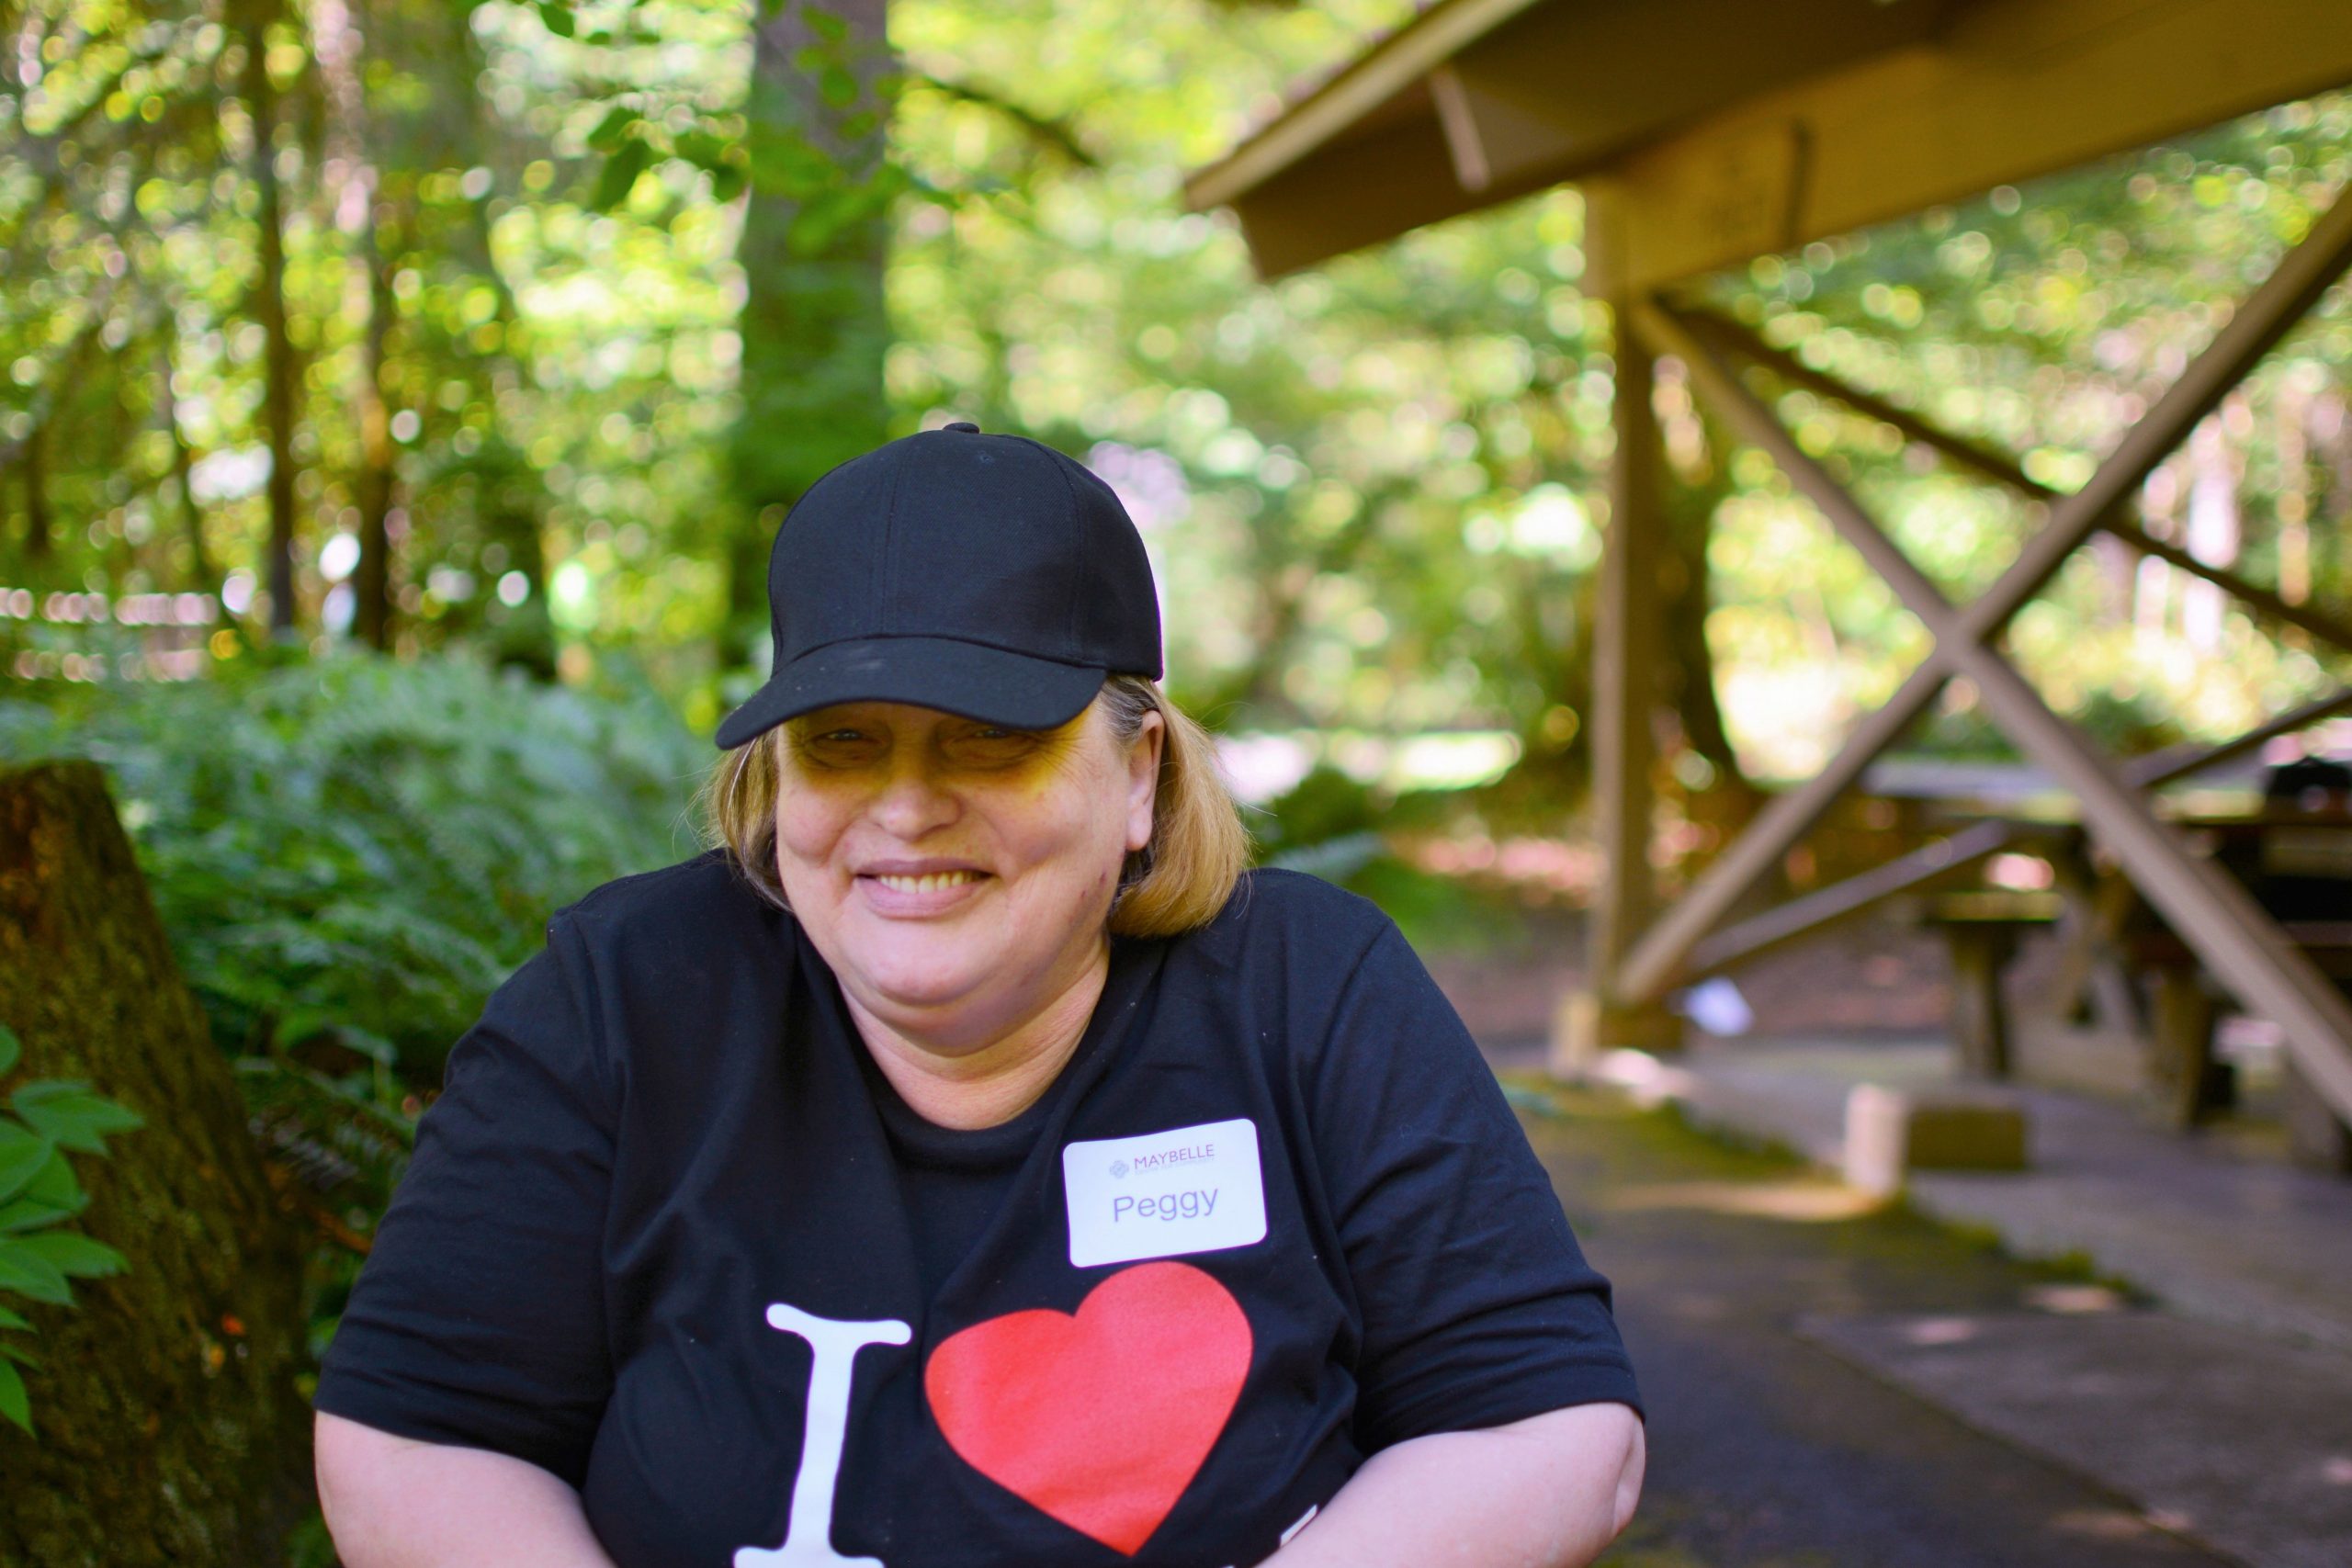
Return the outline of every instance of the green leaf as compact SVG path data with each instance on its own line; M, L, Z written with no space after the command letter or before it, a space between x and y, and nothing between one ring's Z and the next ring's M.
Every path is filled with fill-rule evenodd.
M0 1074L4 1074L13 1069L20 1059L21 1043L14 1031L4 1024L0 1024Z
M22 1237L16 1244L50 1263L66 1277L86 1279L107 1278L122 1273L128 1269L127 1259L113 1247L77 1232L59 1231Z
M79 1207L60 1207L27 1199L19 1199L0 1205L0 1235L15 1235L41 1229L72 1218Z
M0 1287L34 1300L52 1304L70 1305L73 1302L72 1292L62 1270L43 1258L27 1251L27 1238L0 1236Z
M79 1085L69 1086L66 1092L56 1092L28 1099L33 1089L51 1087L38 1084L17 1092L11 1102L17 1114L33 1129L62 1146L81 1153L102 1155L107 1151L103 1134L138 1128L144 1122L135 1112Z
M626 199L634 186L638 177L651 162L651 150L644 141L632 140L624 144L606 161L591 204L597 211L609 211Z
M20 1113L26 1105L44 1103L56 1099L91 1092L91 1086L84 1079L38 1079L21 1086L12 1097L11 1103Z
M728 164L712 170L712 189L714 199L721 203L730 202L741 193L747 183L745 172L740 165Z
M14 1197L37 1176L54 1150L48 1140L14 1122L0 1120L0 1202Z
M15 1312L4 1306L0 1306L0 1329L29 1330L32 1326L28 1321Z
M87 1199L62 1151L52 1148L47 1161L18 1194L18 1201L38 1204L70 1214L78 1212L86 1205Z
M576 34L576 19L565 0L540 0L538 10L544 23L549 31L560 37L571 39Z
M0 1416L4 1416L29 1436L33 1430L30 1420L28 1397L20 1375L12 1365L0 1359Z
M729 144L718 136L707 130L690 130L677 135L673 141L675 155L700 167L715 170L724 164Z
M628 140L641 118L636 109L624 106L617 106L610 109L587 138L587 145L595 152L608 153L616 152Z
M831 43L839 44L847 38L849 30L847 22L842 17L823 9L813 4L806 4L804 7L804 20L812 34Z

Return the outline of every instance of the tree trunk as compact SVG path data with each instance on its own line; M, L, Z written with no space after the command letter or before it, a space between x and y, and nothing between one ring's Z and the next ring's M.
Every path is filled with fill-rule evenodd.
M728 596L718 656L724 669L748 663L766 626L766 551L782 512L828 469L885 440L888 410L882 372L888 332L882 288L888 228L881 203L857 199L882 173L888 105L877 82L888 66L886 0L831 0L820 8L790 0L763 0L757 23L748 132L752 185L740 253L749 288L741 320L741 421L732 450L739 516L723 545ZM811 50L854 79L857 89L845 104L829 101L823 90L827 71L806 70L800 57ZM819 8L846 25L846 38L828 42L808 16ZM839 171L829 182L813 182L811 171L826 159ZM838 222L827 213L844 208L857 215Z
M159 369L157 413L172 442L171 472L182 516L182 526L188 549L188 569L183 580L196 592L218 592L220 583L209 557L204 535L204 513L193 491L194 455L179 421L176 396L171 385L175 368L168 338Z
M264 577L270 598L269 623L275 634L290 634L296 623L293 550L296 521L293 455L297 368L287 317L282 194L275 167L277 95L266 66L267 29L284 12L277 0L249 0L241 25L246 54L241 87L253 134L251 174L258 196L257 228L258 271L251 297L252 309L265 333L264 412L271 465L266 485L269 527Z
M1688 745L1712 765L1722 785L1753 800L1754 790L1742 773L1719 705L1705 625L1712 607L1707 551L1715 511L1733 492L1726 458L1736 446L1712 420L1701 420L1706 451L1713 456L1694 476L1669 472L1666 501L1668 529L1665 570L1665 641L1669 661L1664 674L1668 695Z
M377 212L378 174L371 158L370 116L360 60L365 39L345 0L317 0L310 10L314 46L331 111L330 151L345 173L337 203L337 223L353 240L349 293L365 313L367 324L351 389L359 432L360 461L354 486L359 514L359 555L352 582L355 636L380 652L392 648L392 622L389 520L395 491L395 450L390 429L390 412L384 389L388 340L397 308L390 266L383 255Z
M32 1307L39 1367L27 1374L38 1438L0 1430L0 1564L9 1568L184 1568L283 1562L285 1533L310 1510L310 1416L294 1379L306 1366L300 1232L273 1193L232 1073L182 980L97 767L74 761L0 773L0 1018L21 1036L26 1076L79 1078L144 1117L144 1127L116 1138L107 1157L75 1161L91 1200L77 1226L127 1256L126 1274L78 1286L76 1308Z
M53 532L50 511L44 460L48 432L44 425L37 425L25 441L22 457L22 470L26 504L25 558L28 563L47 563L53 552Z
M389 333L397 304L392 287L392 268L380 253L373 217L368 220L364 261L369 274L370 310L359 389L362 400L362 470L359 480L360 554L354 582L356 598L356 630L362 640L382 652L392 649L394 635L390 522L395 496L395 450L390 429L390 410L383 392Z

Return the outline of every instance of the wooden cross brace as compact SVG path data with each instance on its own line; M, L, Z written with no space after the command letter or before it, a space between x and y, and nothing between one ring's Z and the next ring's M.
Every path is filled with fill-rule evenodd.
M2078 796L2086 823L2176 931L2243 1002L2278 1023L2300 1068L2340 1114L2352 1120L2352 1004L2307 960L2239 883L2192 852L2181 831L2157 817L2138 786L2054 712L1991 642L2093 530L2109 523L2135 487L2307 311L2352 261L2352 190L2340 197L2079 491L2054 499L2045 525L1979 599L1954 605L1843 486L1804 451L1767 406L1749 391L1700 321L1657 297L1635 308L1634 353L1670 352L1684 361L1694 383L1740 438L1763 449L1930 631L1934 647L1884 705L1863 720L1820 774L1776 798L1747 830L1628 951L1610 991L1627 1001L1656 1001L1685 973L1686 960L1737 901L1956 676L1971 681L1992 720L2021 751ZM1980 468L1991 455L1971 450ZM2319 634L2338 640L2334 624Z

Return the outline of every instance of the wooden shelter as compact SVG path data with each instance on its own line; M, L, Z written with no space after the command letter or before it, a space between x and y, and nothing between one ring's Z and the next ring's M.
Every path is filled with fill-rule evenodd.
M2085 821L2144 897L2244 1005L2278 1024L2300 1072L2338 1114L2352 1120L2352 1007L2239 884L2198 855L2145 795L2154 784L2352 705L2352 692L2286 715L2198 760L2146 759L2127 767L2101 755L2007 661L1994 639L2078 546L2098 530L2223 586L2261 615L2352 649L2352 628L2148 537L2130 516L2141 483L2352 264L2352 194L2339 198L2076 491L2052 495L1999 457L1779 353L1739 324L1685 304L1680 286L1719 269L2352 83L2352 7L2331 0L1438 0L1187 182L1193 206L1234 208L1261 269L1276 275L1563 181L1577 181L1588 199L1589 287L1611 304L1617 325L1616 450L1602 577L1592 731L1600 835L1609 871L1592 926L1593 1044L1652 1040L1663 998L1674 986L1999 849L1999 828L1969 829L1936 848L1726 927L1735 907L1954 678L1973 682L1984 708L2021 752L2078 797ZM1657 440L1652 408L1652 361L1671 354L1739 438L1764 449L1934 635L1933 649L1883 707L1861 721L1819 775L1779 795L1671 908L1657 908L1648 868L1649 691L1659 651ZM2046 523L1974 602L1952 603L1747 388L1747 365L1838 398L1976 471L2048 501Z

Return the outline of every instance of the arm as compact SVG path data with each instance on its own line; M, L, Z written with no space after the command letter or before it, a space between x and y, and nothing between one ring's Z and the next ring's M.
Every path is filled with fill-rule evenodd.
M348 1568L467 1568L493 1562L503 1568L614 1568L585 1520L578 1493L557 1476L529 1462L491 1450L418 1441L322 1412L317 1417L315 1446L319 1496L336 1550Z
M1265 1568L1378 1568L1407 1564L1434 1568L1584 1568L1631 1522L1646 1462L1644 1425L1624 1404L1597 1403L1559 1409L1492 1429L1433 1434L1400 1442L1374 1455L1301 1533L1266 1562Z

